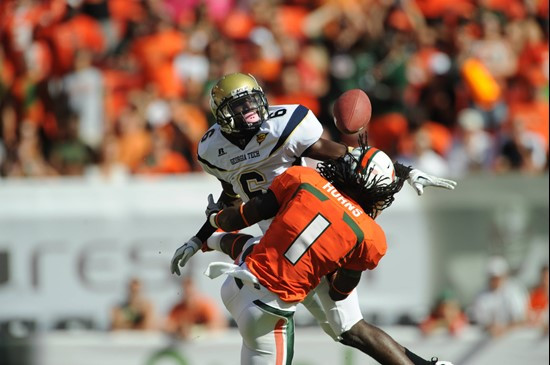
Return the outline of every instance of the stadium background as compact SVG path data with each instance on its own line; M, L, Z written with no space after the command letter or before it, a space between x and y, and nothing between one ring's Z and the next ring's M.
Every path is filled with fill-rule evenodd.
M220 191L217 182L200 172L194 154L197 142L211 123L207 93L213 82L226 72L249 71L265 86L270 103L301 103L313 110L324 124L328 137L354 145L354 137L342 136L332 127L330 105L342 91L356 87L366 90L373 103L373 116L369 128L369 141L395 158L432 173L457 179L459 186L453 193L430 189L419 199L408 185L399 195L396 204L379 219L391 245L378 270L365 274L359 290L365 318L386 328L397 339L427 357L437 354L458 364L548 364L548 337L537 328L525 328L493 340L473 323L459 337L443 333L424 337L417 326L442 291L452 289L466 313L486 283L486 259L496 254L506 257L516 279L528 288L535 285L540 267L548 262L548 1L490 0L345 1L55 0L1 1L0 6L0 364L179 363L174 351L191 364L237 363L240 338L233 327L220 336L200 334L192 340L175 342L160 331L141 333L109 333L108 310L122 298L128 278L140 277L161 318L179 295L178 279L169 275L168 264L173 251L201 225L207 193ZM297 313L296 364L363 363L365 356L329 342L304 312ZM219 280L211 281L200 274L215 253L197 255L189 268L202 290L219 303Z

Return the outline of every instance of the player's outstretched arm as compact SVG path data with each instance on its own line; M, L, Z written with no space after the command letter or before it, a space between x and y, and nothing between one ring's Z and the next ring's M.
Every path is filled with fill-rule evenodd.
M317 160L325 161L326 160L331 159L335 160L339 158L344 156L348 151L348 147L341 143L336 142L322 138L319 138L316 142L312 144L309 148L304 151L303 157L308 157Z
M225 208L215 213L210 213L208 220L213 227L218 228L226 232L236 231L252 225L262 220L271 218L275 216L279 208L278 202L273 192L268 189L266 193L260 195L253 198L245 204L243 204L238 207L231 207Z
M196 235L192 237L183 245L177 249L171 261L171 272L180 275L180 267L184 267L191 257L196 253L218 228L226 232L236 231L256 223L262 220L273 217L277 213L279 206L275 196L269 189L265 194L255 197L245 204L223 208L220 202L214 202L212 194L208 195L208 204L205 213L208 218ZM224 252L233 257L237 251L235 247L231 247L224 249L221 245L221 240L219 237L211 240L216 250ZM244 244L245 239L240 239L239 244ZM208 244L210 250L211 249L210 244Z
M193 236L185 243L176 250L172 258L171 263L171 273L179 275L181 274L180 267L183 267L194 254L198 251L202 244L202 242L195 236Z
M203 246L203 242L206 242L209 237L217 230L214 226L213 228L207 220L203 225L196 235L191 237L190 239L176 250L172 258L171 263L171 270L172 274L180 275L180 267L184 267L193 255Z
M185 243L176 250L171 261L171 270L172 274L180 275L180 267L184 267L193 255L203 246L203 242L206 242L209 237L216 231L216 227L213 227L207 220L195 235L193 236ZM219 212L225 204L221 198L216 202L214 203L212 193L208 197L208 204L205 213L207 218L211 214Z
M226 233L215 239L219 239L219 243L213 243L214 237L208 240L208 246L216 246L215 248L210 247L226 254L234 260L239 256L248 240L254 236L246 234L240 233Z
M333 159L335 160L345 155L349 148L343 144L322 138L313 144L304 152L303 156L312 158L318 160L324 161L328 159ZM410 185L414 188L418 195L422 195L425 187L433 186L452 190L456 187L457 183L455 181L430 175L418 169L412 169L410 171L407 180Z

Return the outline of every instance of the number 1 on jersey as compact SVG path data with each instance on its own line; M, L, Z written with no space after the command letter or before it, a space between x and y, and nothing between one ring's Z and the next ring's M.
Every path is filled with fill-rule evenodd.
M313 219L289 246L284 255L294 266L299 260L331 224L325 217L318 213Z

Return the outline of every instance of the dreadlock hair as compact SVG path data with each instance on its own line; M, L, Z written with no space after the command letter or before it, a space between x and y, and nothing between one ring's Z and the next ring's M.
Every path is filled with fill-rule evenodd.
M345 194L359 204L369 217L375 218L378 212L387 208L393 203L395 194L400 191L412 168L398 163L394 164L396 179L389 184L384 183L387 177L375 175L371 180L372 169L356 169L368 149L366 134L359 136L359 144L363 153L358 159L349 152L336 160L327 160L318 164L317 168L321 175L335 187L340 192Z

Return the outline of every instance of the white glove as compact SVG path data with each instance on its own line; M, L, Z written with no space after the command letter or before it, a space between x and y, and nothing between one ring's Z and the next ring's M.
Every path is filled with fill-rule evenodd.
M176 250L173 257L171 261L171 270L172 274L176 273L179 277L180 273L180 267L184 267L190 258L198 251L202 244L202 243L197 237L193 236L189 241L184 244Z
M457 184L455 181L437 177L429 175L417 169L412 169L409 174L407 180L409 183L415 190L419 196L423 194L424 187L431 186L440 187L451 190L454 190Z

